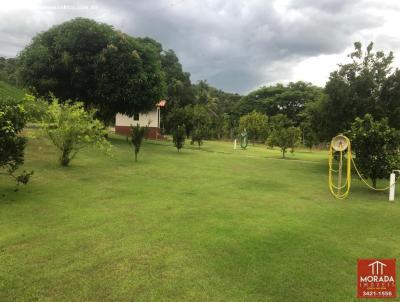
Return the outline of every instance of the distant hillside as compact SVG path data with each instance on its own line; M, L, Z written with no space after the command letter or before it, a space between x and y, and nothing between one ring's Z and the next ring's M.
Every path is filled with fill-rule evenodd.
M23 90L8 84L2 81L0 81L0 98L5 98L22 99L25 93Z

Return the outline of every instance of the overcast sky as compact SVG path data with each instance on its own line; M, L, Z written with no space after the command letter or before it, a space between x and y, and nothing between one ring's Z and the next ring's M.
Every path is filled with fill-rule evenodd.
M301 0L297 1L281 0L272 1L264 0L81 0L67 0L63 1L51 0L0 0L0 56L14 57L27 44L36 33L43 31L54 25L78 16L86 17L111 24L116 28L134 36L148 36L160 41L165 49L171 48L176 52L185 70L191 73L193 83L204 78L211 84L226 91L244 93L263 85L300 80L304 80L323 86L332 70L336 69L336 64L345 61L354 41L360 41L366 44L370 41L375 41L375 49L392 50L396 57L396 66L400 66L400 1L368 0L361 1L341 0Z

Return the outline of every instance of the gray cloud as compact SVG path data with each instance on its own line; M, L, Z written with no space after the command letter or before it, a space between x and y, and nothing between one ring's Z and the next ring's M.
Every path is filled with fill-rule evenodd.
M161 42L165 48L171 48L176 51L186 71L190 71L193 80L207 79L211 84L228 91L246 92L262 84L290 78L293 66L304 59L323 54L342 53L359 36L369 38L368 33L381 25L384 21L382 14L376 13L380 2L363 1L329 0L316 1L308 0L295 1L229 0L158 0L114 1L110 0L64 1L47 1L40 2L40 6L30 13L20 11L0 12L0 54L11 56L16 54L30 39L37 32L76 16L82 16L113 24L116 28L135 36L150 36ZM376 38L393 45L393 37L381 35ZM386 5L384 10L394 10L393 5Z

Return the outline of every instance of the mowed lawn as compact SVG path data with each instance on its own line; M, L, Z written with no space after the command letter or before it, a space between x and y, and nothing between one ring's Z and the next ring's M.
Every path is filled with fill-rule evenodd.
M281 160L279 151L251 145L246 151L232 149L232 143L208 142L199 150L187 143L180 153L168 142L145 141L139 156L139 162L135 164L133 152L124 138L112 136L113 158L88 148L79 154L68 169L58 165L54 147L44 138L31 138L27 147L25 169L35 169L31 182L14 193L14 183L5 176L0 177L0 301L356 301L357 258L397 258L400 250L400 202L387 203L387 193L371 193L354 178L350 199L339 201L330 196L327 186L327 152L297 152L286 160Z

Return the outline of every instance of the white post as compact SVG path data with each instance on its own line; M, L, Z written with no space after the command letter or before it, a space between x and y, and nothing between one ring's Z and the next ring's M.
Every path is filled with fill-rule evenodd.
M157 115L158 121L157 126L160 130L160 107L157 107Z
M389 201L394 201L395 191L395 174L393 171L390 175L390 186L389 197Z
M235 138L234 143L234 150L236 150L237 140Z

